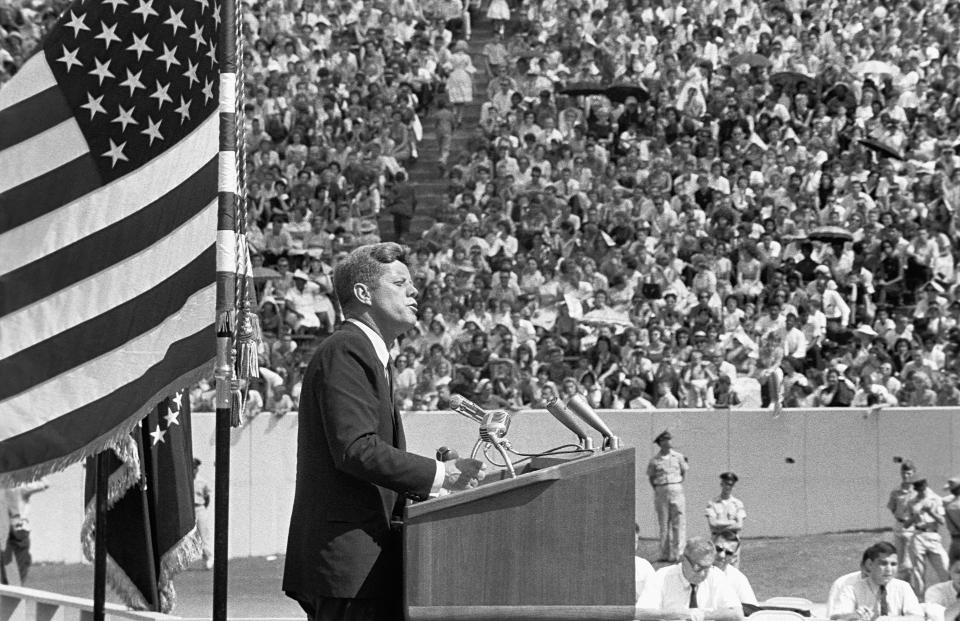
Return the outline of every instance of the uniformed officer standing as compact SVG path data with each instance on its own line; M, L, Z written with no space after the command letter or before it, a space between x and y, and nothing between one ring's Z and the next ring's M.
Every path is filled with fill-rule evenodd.
M682 485L688 469L687 460L682 454L672 449L672 436L669 431L664 431L653 440L660 448L659 452L651 458L647 468L647 475L654 490L655 498L655 507L659 528L660 542L659 561L677 562L685 543L685 501Z
M746 514L743 502L732 495L732 491L739 477L733 472L720 473L721 493L706 506L706 515L712 538L716 538L723 533L729 533L735 542L741 542L741 534ZM732 559L728 559L728 564L739 567L740 553L739 555L739 544Z
M908 523L910 512L909 508L916 498L917 494L913 487L916 470L914 463L910 460L903 460L900 467L900 485L890 493L887 505L895 520L893 537L898 559L898 578L909 582L912 573L911 566L912 560L909 554L909 546L914 533L914 526Z

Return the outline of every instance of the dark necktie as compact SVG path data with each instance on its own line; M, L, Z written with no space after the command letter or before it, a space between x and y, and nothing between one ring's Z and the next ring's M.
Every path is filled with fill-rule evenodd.
M879 612L880 616L887 616L889 613L889 607L887 599L887 592L886 585L881 585L879 588L879 592L878 596L879 600Z
M694 584L691 584L691 591L690 595L688 608L693 609L698 608L697 591L698 585Z

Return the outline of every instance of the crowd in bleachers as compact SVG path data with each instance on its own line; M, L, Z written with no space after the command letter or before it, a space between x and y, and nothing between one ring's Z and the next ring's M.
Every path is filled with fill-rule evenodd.
M329 279L340 253L380 238L379 220L394 218L393 237L410 246L409 263L421 296L421 322L394 347L398 395L407 409L443 408L450 392L464 393L487 407L536 407L554 395L584 394L594 407L635 408L768 406L959 405L960 290L955 267L960 165L955 146L960 138L960 3L949 1L844 0L765 2L750 0L545 0L527 3L389 0L243 1L248 230L264 339L251 407L283 412L297 405L300 372L312 348L337 322ZM449 197L442 217L424 233L409 228L418 201L408 173L417 163L426 127L437 135ZM0 6L0 77L10 74L39 37L53 10L35 3ZM472 60L465 45L474 21L494 18L497 33ZM480 124L463 124L464 108L481 104ZM469 134L468 152L451 151L451 135ZM489 75L487 92L471 88L475 71Z

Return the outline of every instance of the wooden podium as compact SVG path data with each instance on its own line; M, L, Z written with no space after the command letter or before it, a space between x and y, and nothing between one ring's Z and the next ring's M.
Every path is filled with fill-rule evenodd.
M409 620L479 621L560 620L633 620L635 599L634 552L635 450L631 447L595 454L479 486L473 489L411 505L405 511L404 544L405 606Z

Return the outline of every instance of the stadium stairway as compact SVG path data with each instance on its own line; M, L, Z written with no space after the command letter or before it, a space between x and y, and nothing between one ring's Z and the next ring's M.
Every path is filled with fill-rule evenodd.
M407 166L411 181L416 189L418 205L411 227L411 241L428 229L438 220L445 221L453 217L453 212L447 209L450 200L447 194L448 183L439 163L440 154L434 124L435 106L421 121L423 128L423 139L419 146L419 158L417 162ZM461 154L471 152L470 144L478 135L481 106L486 99L487 86L489 81L482 52L484 46L495 38L492 24L478 11L473 17L473 24L469 47L469 53L477 70L473 77L473 102L464 106L462 125L454 131L449 162L454 163ZM392 216L384 212L378 221L381 238L385 240L393 240Z

